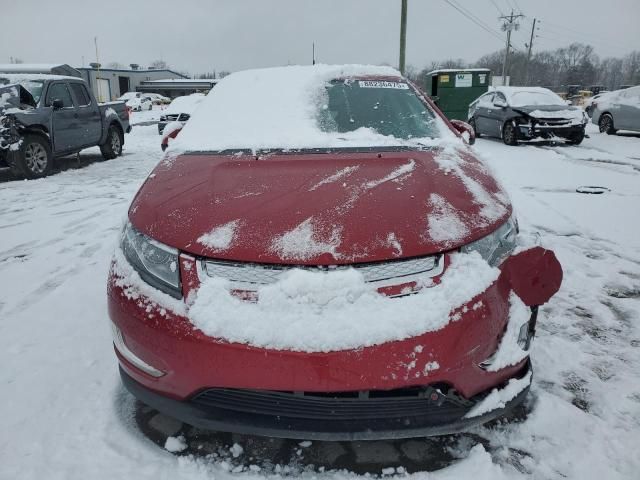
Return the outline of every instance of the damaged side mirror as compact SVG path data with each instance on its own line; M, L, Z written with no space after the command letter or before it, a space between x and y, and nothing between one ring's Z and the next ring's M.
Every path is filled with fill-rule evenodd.
M476 139L475 132L472 126L469 124L460 120L454 120L449 121L455 129L462 137L465 142L470 145L474 144Z

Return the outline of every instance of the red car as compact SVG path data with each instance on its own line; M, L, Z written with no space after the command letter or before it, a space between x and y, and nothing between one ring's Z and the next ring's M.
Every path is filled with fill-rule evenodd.
M126 388L143 403L200 428L302 439L365 439L451 434L504 415L525 399L533 376L527 350L535 332L538 306L548 301L560 286L562 270L552 251L518 245L518 227L507 195L467 144L473 140L471 128L461 122L449 122L427 97L395 70L385 67L315 65L247 71L228 75L206 98L134 198L108 280L108 304L121 376Z

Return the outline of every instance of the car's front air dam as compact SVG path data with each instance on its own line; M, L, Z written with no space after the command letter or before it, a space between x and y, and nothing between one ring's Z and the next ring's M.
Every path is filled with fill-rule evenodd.
M275 392L248 390L209 389L188 400L180 401L157 393L134 380L122 367L120 372L123 383L129 392L144 403L166 414L198 428L237 433L294 439L338 441L394 439L454 434L507 415L525 400L531 384L532 372L530 362L526 361L510 381L501 388L481 393L463 405L449 399L425 397L341 398L297 394L293 392Z

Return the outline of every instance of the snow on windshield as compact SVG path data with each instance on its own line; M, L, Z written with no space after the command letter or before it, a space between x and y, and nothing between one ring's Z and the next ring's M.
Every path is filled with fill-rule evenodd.
M325 108L331 109L327 95L327 88L334 79L378 77L387 81L373 80L367 87L358 84L357 88L383 90L387 98L393 94L406 95L412 92L397 70L389 67L365 66L339 66L317 65L312 66L295 66L243 71L225 77L207 96L180 135L170 148L175 151L216 151L230 149L288 149L358 147L413 145L417 143L435 143L431 137L453 139L457 138L438 117L415 110L412 115L423 116L431 123L430 128L414 129L425 137L417 138L407 135L398 139L389 129L377 129L370 119L384 120L379 113L359 122L353 117L347 118L341 125L355 123L355 129L321 127L318 114ZM376 105L374 101L371 105L372 112Z

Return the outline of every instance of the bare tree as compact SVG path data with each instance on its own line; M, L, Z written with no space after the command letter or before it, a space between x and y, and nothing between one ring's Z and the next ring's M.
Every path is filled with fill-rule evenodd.
M154 60L154 61L150 63L150 68L155 69L161 70L164 69L168 69L170 68L168 64L165 61L161 60Z

